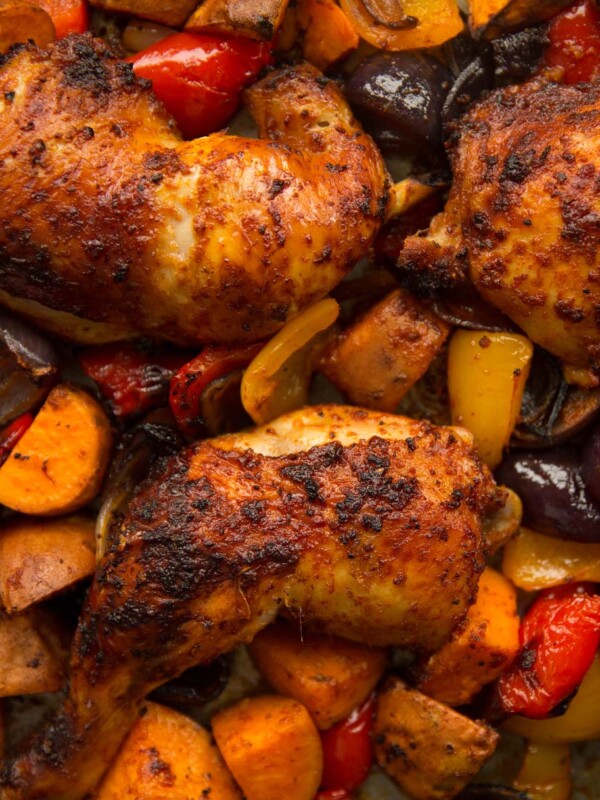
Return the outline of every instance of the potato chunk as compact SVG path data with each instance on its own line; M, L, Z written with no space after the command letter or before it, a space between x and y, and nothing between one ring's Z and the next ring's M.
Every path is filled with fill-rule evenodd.
M323 762L321 741L317 730L307 710L295 700L272 695L249 698L217 714L212 721L213 732L218 746L225 760L248 800L313 800L321 781Z
M0 503L14 510L33 515L58 515L74 511L89 502L98 492L108 463L112 439L109 421L101 406L83 390L76 386L60 385L52 390L33 422L0 469Z
M224 763L208 732L188 717L173 710L147 701L142 710L142 714L132 728L119 753L94 796L98 800L159 800L197 800L202 797L217 800L241 800L241 793Z
M0 597L7 612L12 613L21 611L34 603L39 602L70 586L95 572L95 525L92 519L79 516L55 520L42 520L27 518L20 518L7 524L0 529Z
M452 800L477 773L495 749L499 737L495 731L456 712L406 685L399 678L389 678L378 698L374 729L375 756L379 764L413 800Z
M277 692L294 698L303 704L311 714L318 728L324 730L348 716L352 710L366 699L381 677L385 667L385 650L367 646L330 636L304 635L301 641L298 628L280 621L260 632L248 648L258 668L270 684Z

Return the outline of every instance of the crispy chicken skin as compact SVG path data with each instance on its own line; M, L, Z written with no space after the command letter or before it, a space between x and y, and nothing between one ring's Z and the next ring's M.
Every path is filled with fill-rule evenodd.
M387 172L373 141L359 128L338 88L307 64L274 72L247 91L247 103L263 139L250 139L219 133L189 142L181 142L173 123L145 81L136 79L130 66L116 59L104 44L87 36L70 36L43 52L32 45L19 47L0 59L0 301L35 318L61 335L81 341L102 341L143 333L185 344L255 340L272 334L301 309L325 295L368 250L387 205Z
M502 504L503 496L473 451L468 432L347 407L324 406L294 412L254 432L198 443L163 463L134 496L118 540L112 544L94 579L74 642L69 692L61 711L28 751L8 767L0 795L5 800L74 800L86 794L100 778L136 716L140 701L151 689L197 663L208 662L240 642L247 642L279 614L301 618L304 625L367 643L434 650L446 640L473 601L483 564L481 522Z
M398 265L424 288L450 284L467 271L481 295L504 312L536 342L571 365L589 367L600 375L600 84L571 86L534 81L494 92L471 109L461 121L451 153L454 181L446 209L434 219L427 238L409 237Z

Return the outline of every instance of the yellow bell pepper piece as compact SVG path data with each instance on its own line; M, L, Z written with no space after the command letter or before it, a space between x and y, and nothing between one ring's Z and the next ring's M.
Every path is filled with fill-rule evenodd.
M517 715L513 716L503 724L502 729L539 743L563 743L593 740L600 738L600 656L596 656L584 678L576 694L564 715L543 720L533 720Z
M449 347L448 364L448 386L453 424L466 427L473 433L480 456L492 469L501 462L503 450L508 444L520 410L525 384L529 373L534 344L524 336L512 333L459 330L452 335Z
M563 540L538 533L523 527L518 536L508 542L504 550L502 570L504 575L517 586L527 591L535 591L573 581L587 581L600 582L600 544L590 544Z
M570 800L572 787L570 771L570 747L566 744L549 744L529 743L522 767L514 783L514 789L525 792L531 800Z

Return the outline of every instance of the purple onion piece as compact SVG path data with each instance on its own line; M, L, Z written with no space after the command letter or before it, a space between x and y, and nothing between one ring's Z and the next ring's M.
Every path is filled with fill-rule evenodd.
M544 451L512 452L502 463L496 472L496 479L516 491L523 503L523 523L538 532L568 540L592 543L600 543L600 508L587 488L582 475L580 456L574 447L565 446Z
M585 486L596 502L600 505L600 425L592 433L584 447L582 453L581 470Z

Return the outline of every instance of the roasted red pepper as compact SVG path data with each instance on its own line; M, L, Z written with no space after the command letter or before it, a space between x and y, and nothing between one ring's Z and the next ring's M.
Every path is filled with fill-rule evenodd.
M327 790L344 790L349 793L358 787L367 779L373 760L370 736L373 723L374 699L372 695L363 705L353 711L349 717L321 734L324 762L322 787Z
M495 690L503 712L538 719L546 718L575 691L592 663L600 642L600 596L593 593L595 585L582 583L561 586L542 592L524 616L520 629L520 652L512 666L499 680Z
M108 401L115 416L121 418L139 414L166 403L168 399L169 382L176 370L180 368L189 357L189 353L175 352L149 353L131 343L87 347L79 353L79 361L85 373L98 384L102 396Z
M50 15L55 28L56 39L60 39L71 33L84 33L88 28L88 10L85 0L30 0L36 5L40 7Z
M271 44L248 39L199 34L177 33L156 43L130 59L138 76L151 80L155 93L175 119L183 135L187 138L193 138L213 132L223 127L240 106L242 90L255 80L259 73L271 60Z
M29 413L25 413L15 419L0 432L0 465L4 463L11 451L21 438L33 422L33 416Z
M600 10L593 0L584 0L556 16L549 27L548 36L550 44L546 52L546 63L551 66L559 66L564 68L563 81L568 84L591 81L600 75Z
M203 393L210 383L232 372L246 367L264 346L264 341L259 343L230 346L214 345L208 346L194 359L182 367L172 378L170 388L170 406L179 426L186 434L193 436L202 433L204 425L201 404Z

